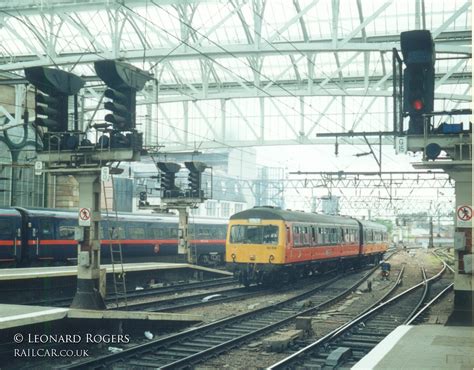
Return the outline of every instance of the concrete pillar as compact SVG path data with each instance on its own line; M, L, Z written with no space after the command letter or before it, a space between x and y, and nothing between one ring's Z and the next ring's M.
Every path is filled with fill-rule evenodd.
M448 321L448 324L468 324L472 325L473 321L473 302L474 304L473 277L472 272L468 272L464 265L464 257L467 255L472 255L472 222L461 222L458 218L456 213L455 218L455 231L458 233L463 233L465 242L458 249L454 248L455 262L454 293L454 309ZM466 170L462 171L453 169L454 170L447 171L455 181L456 211L459 206L464 205L472 207L472 170Z
M83 239L79 242L78 255L78 270L77 289L76 294L71 305L72 308L91 309L106 309L103 297L100 293L101 286L100 279L100 251L99 224L101 216L100 211L101 185L97 172L88 174L82 174L74 175L79 184L79 209L84 211L81 219L81 211L79 211L79 225L83 232Z
M178 207L179 217L178 241L178 254L186 254L188 263L193 264L195 263L193 254L188 242L188 214L187 207Z

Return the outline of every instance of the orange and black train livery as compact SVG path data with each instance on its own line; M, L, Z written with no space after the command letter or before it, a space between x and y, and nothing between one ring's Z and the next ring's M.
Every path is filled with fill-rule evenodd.
M286 210L273 207L255 207L230 216L226 242L226 261L230 269L236 273L243 284L248 285L253 282L260 283L294 279L302 275L337 268L343 269L366 263L379 261L388 247L386 226L368 221L361 221L348 217L324 215Z

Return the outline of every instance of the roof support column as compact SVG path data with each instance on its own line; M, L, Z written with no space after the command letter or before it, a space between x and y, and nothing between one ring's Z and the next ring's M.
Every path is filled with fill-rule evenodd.
M305 134L304 124L305 116L305 112L304 108L305 104L304 97L301 97L300 100L300 124L299 135L299 139L303 139L303 138Z
M226 138L226 99L220 99L221 113L221 139L225 144Z
M188 101L183 101L183 125L184 123L183 132L184 144L186 148L187 147L189 143L189 110Z
M265 99L262 97L259 98L260 114L260 140L262 143L265 139L265 109L264 105Z

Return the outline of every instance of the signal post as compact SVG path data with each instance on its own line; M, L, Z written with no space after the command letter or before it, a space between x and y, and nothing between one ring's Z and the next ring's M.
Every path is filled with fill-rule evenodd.
M109 86L104 95L111 100L103 106L112 112L105 116L106 123L94 126L98 140L94 143L87 139L86 133L78 130L69 130L68 109L68 97L76 94L85 83L81 78L71 73L49 68L39 67L25 69L25 77L41 92L36 99L36 125L45 127L49 130L44 133L42 143L37 146L37 155L36 174L47 172L53 175L73 175L79 183L79 195L78 226L75 231L75 238L78 242L78 268L77 289L71 307L85 309L105 309L104 299L100 292L101 281L100 266L100 253L101 249L99 229L101 217L101 185L100 176L105 177L109 176L109 166L114 162L139 160L142 147L142 134L135 130L135 107L136 91L141 90L150 78L148 74L128 64L111 60L95 62L96 73ZM43 170L43 162L47 166Z
M191 161L184 163L188 171L188 184L186 188L182 189L176 185L176 174L180 171L181 167L179 164L171 162L157 162L156 165L160 173L160 193L161 199L163 205L158 206L154 205L141 205L140 208L164 209L169 210L173 209L178 210L179 223L178 228L178 254L185 255L188 263L193 264L197 262L189 245L188 231L189 219L188 208L193 207L200 203L202 203L207 199L207 195L203 189L202 182L202 173L208 168L206 164L201 162Z
M433 127L432 116L448 116L452 118L458 115L472 115L472 110L468 110L445 112L434 112L434 75L435 53L433 40L429 31L423 30L402 32L401 37L401 46L405 68L404 72L403 109L404 117L409 116L408 129L396 139L406 141L406 147L401 153L408 151L424 153L422 162L413 164L416 169L440 169L449 174L455 182L455 225L454 252L455 256L454 287L454 307L448 323L453 325L462 324L473 325L473 316L474 292L472 238L472 127L465 129L461 123L444 123L438 127ZM446 156L440 156L443 151Z

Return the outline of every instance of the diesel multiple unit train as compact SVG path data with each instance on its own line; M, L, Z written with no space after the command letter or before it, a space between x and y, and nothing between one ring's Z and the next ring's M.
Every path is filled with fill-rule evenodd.
M229 221L206 218L192 218L188 229L190 244L198 264L210 266L220 265L225 261L243 284L262 283L285 279L291 280L305 274L337 268L342 269L380 260L388 247L386 227L377 223L346 217L324 215L285 210L272 207L255 207L232 215ZM78 223L77 212L48 209L28 209L17 207L13 208L0 208L0 266L6 267L50 264L55 265L75 263L77 258L77 242L74 238L75 227ZM101 250L102 262L110 261L110 244L121 243L124 262L157 261L177 261L178 216L164 214L142 215L119 212L118 217L102 215L100 226Z
M17 208L0 208L0 265L5 267L52 264L57 265L76 263L77 258L77 241L73 239L78 221L77 212L48 209L28 209L16 207ZM142 215L127 213L119 213L117 218L114 213L108 217L104 214L100 223L101 257L104 262L110 261L110 243L121 243L124 262L157 261L175 261L177 256L178 222L177 216L164 214ZM217 265L224 263L225 245L225 237L227 222L222 220L190 217L190 224L188 230L190 245L200 265Z
M235 273L242 284L281 282L285 280L294 280L299 276L313 272L334 269L342 269L367 263L375 263L382 259L383 254L388 249L387 228L380 224L347 217L324 215L287 210L271 207L257 207L231 215L228 227L226 246L226 261L229 269Z

